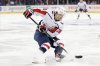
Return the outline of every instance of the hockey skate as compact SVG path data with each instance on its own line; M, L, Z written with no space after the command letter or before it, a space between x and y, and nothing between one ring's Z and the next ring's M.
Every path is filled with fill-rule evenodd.
M54 53L55 51L55 59L58 63L59 62L66 56L62 55L62 51L63 51L62 47L58 46L56 47Z
M62 61L61 60L60 54L55 54L55 60L58 62Z
M65 56L66 55L59 54L55 54L55 59L57 62L61 62L61 61Z

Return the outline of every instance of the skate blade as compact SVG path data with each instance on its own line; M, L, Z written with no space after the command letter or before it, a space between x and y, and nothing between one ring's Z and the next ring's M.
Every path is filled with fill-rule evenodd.
M39 64L39 62L31 62L34 64Z
M31 62L34 64L42 64L46 63L46 61L44 62Z
M57 60L55 61L57 62L61 62L61 59Z

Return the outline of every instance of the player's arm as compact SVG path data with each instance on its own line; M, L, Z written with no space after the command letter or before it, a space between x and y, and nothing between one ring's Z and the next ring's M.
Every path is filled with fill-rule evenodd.
M85 6L84 12L87 12L87 5L85 1L84 2L84 8Z
M47 11L45 11L38 9L33 9L34 14L38 14L43 17L44 16L47 14Z
M79 2L76 7L75 13L76 12L78 12L79 8Z
M28 19L30 17L34 14L34 15L37 14L42 15L40 16L45 16L47 12L46 11L42 11L39 9L26 9L28 10L24 11L23 15Z
M87 5L85 1L84 2L85 9L87 9Z

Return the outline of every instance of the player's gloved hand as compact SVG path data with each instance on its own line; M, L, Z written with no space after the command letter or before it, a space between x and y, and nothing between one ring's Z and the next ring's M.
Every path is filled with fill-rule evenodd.
M87 9L84 9L84 12L87 12Z
M45 33L46 27L43 25L39 25L38 28L40 32Z
M32 13L34 13L32 9L27 9L23 14L27 19L32 16Z
M59 38L55 37L53 37L53 40L56 41L61 40Z
M77 9L74 11L77 12Z

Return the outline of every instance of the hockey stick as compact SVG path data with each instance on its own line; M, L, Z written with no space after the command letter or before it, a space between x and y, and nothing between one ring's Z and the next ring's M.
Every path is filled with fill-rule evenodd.
M54 43L55 42L59 45L56 41L55 39L54 41L53 37L52 37L45 31L45 33L48 37L52 38L50 39L53 39ZM39 24L31 17L30 18L38 27ZM66 49L62 47L63 50L67 53L68 53ZM42 21L41 19L40 23Z
M31 17L30 18L36 25L40 25ZM40 23L42 21L41 19Z

